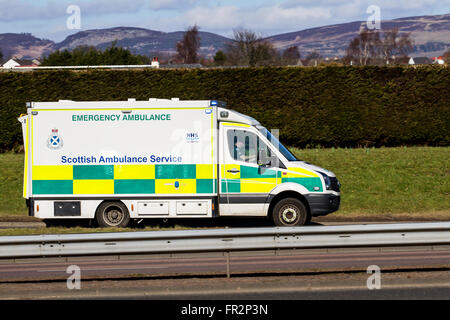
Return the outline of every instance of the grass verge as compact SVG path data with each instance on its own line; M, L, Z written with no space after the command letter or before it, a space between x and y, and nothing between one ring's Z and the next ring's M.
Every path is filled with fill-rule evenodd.
M13 236L32 235L55 234L67 234L100 233L123 232L155 231L175 230L192 229L184 226L158 227L132 228L96 228L75 226L73 227L59 227L25 228L0 229L0 236Z
M337 215L359 215L419 213L423 215L447 215L450 219L450 147L398 147L394 148L331 149L293 149L294 153L301 159L333 171L341 182L341 207Z

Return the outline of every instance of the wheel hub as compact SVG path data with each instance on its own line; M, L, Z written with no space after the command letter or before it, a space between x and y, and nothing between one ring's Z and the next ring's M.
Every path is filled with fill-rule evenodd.
M286 207L282 209L282 216L281 214L283 221L284 221L289 224L292 223L298 219L299 215L295 207L290 206L286 206Z
M119 210L115 208L106 212L105 218L106 218L107 223L113 226L113 225L117 225L123 220L124 214Z

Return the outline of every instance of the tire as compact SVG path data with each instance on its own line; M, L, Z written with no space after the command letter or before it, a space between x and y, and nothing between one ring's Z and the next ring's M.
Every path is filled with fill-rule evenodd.
M310 225L312 220L312 216L308 214L307 221L306 219L305 225Z
M276 226L298 226L307 224L310 219L308 212L304 204L299 200L295 198L286 198L279 201L274 207L272 216L274 222Z
M104 202L98 207L96 215L96 219L100 227L119 227L123 228L127 226L130 220L129 212L126 206L121 202Z

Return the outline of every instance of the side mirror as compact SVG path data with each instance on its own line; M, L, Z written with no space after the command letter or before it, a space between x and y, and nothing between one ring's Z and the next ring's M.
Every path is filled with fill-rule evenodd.
M259 166L263 166L266 167L271 165L271 161L272 161L271 157L268 157L265 149L260 149L258 152L258 160L257 162Z

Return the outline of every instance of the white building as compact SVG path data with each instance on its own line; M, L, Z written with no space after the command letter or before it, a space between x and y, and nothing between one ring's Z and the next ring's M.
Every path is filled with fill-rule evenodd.
M432 59L434 65L435 64L444 65L445 63L444 58L441 56L437 57L433 57Z
M430 58L426 57L411 57L409 60L409 65L420 65L431 64L432 62L432 60Z
M3 68L7 68L9 69L14 68L20 66L20 64L14 60L12 59L8 60L4 65L3 63Z
M157 57L155 57L152 59L151 66L155 68L159 68L160 64Z

